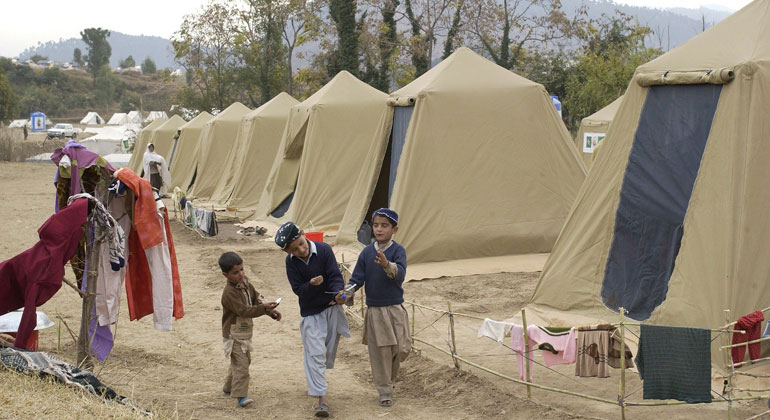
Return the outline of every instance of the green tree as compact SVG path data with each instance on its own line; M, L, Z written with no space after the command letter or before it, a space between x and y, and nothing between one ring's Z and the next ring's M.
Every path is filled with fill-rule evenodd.
M586 13L585 7L579 8L571 21L562 9L560 0L467 0L465 6L466 19L465 32L471 43L479 46L498 65L511 70L515 69L528 50L543 49L556 42L569 40L576 28L583 24Z
M454 15L444 43L444 49L442 59L445 59L453 53L456 47L455 43L459 40L462 20L462 12L464 0L457 0L457 2Z
M239 82L246 87L246 93L252 106L257 106L269 100L283 89L287 62L286 57L287 51L283 41L284 27L289 10L286 2L273 0L248 0L248 7L240 11L236 25L238 34L234 42L234 49L242 64L238 69Z
M110 31L105 29L97 28L87 28L80 32L81 38L85 43L89 54L84 58L88 66L88 70L93 76L95 80L100 72L103 74L102 67L109 66L109 61L111 54L111 47L107 39L110 35Z
M41 54L35 54L29 59L36 63L41 61L45 61L48 60L48 57L40 55Z
M180 105L190 108L202 110L223 109L234 101L239 100L237 80L238 61L233 49L237 32L237 12L228 4L213 2L205 6L200 13L185 16L179 29L172 37L172 44L175 54L175 61L185 69L188 83L179 95Z
M145 57L147 58L142 62L141 67L143 74L153 74L157 71L155 62L149 57Z
M129 55L125 60L121 60L119 63L119 67L124 68L131 68L136 66L136 63L132 55Z
M381 11L382 21L379 32L378 42L379 58L379 70L376 78L373 82L373 86L382 91L388 92L391 86L393 59L398 47L398 43L397 24L395 18L396 11L399 5L399 0L386 0Z
M329 13L335 26L337 37L337 47L330 56L329 65L327 69L329 75L332 76L342 70L346 70L354 75L358 75L358 46L359 34L357 30L356 15L356 0L328 0Z
M576 58L575 72L571 74L567 82L566 93L563 103L565 108L569 108L571 119L567 125L575 127L582 118L604 107L624 92L638 66L653 59L662 53L660 49L648 48L644 45L644 40L650 33L650 29L633 21L631 17L618 12L615 16L604 16L598 21L587 25L579 35L585 46Z
M80 67L84 66L84 62L80 48L75 48L73 54L73 63Z
M18 115L18 110L17 106L18 102L18 98L14 92L4 72L0 70L0 121L5 121L12 119Z
M287 10L283 27L283 39L286 47L287 69L287 90L289 94L294 94L294 71L292 62L295 49L303 45L312 39L319 37L323 21L320 17L322 2L310 0L288 0L287 6Z

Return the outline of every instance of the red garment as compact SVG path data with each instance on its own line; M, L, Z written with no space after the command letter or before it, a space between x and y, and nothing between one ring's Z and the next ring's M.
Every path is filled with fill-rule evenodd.
M154 197L149 181L139 177L133 172L127 169L122 169L115 175L134 192L136 199L133 222L129 236L128 248L129 252L128 263L126 267L126 294L130 320L136 320L153 313L152 278L145 250L162 243L163 239L163 229L166 229L172 273L173 299L173 315L175 319L181 319L184 314L182 299L181 285L167 210L164 208L164 227L160 222Z
M144 250L148 249L163 242L163 236L162 227L157 214L157 210L154 197L150 183L146 179L141 178L129 169L124 168L117 171L115 175L118 179L124 183L134 192L135 200L132 229L137 231L139 240Z
M31 248L12 258L0 263L0 315L24 307L24 310L14 345L18 347L24 347L37 322L36 308L49 300L61 287L65 264L75 253L82 235L81 227L86 221L88 214L88 199L78 199L70 205L49 217L38 230L40 240Z
M737 344L759 339L761 334L761 324L764 319L762 311L756 311L738 319L734 328L737 330L745 330L746 334L733 333L732 344ZM745 356L745 346L732 348L731 352L733 363L739 363L743 361ZM761 343L754 343L748 345L750 359L754 360L760 358Z
M171 263L172 273L173 297L173 315L175 319L179 319L184 316L184 312L182 299L181 284L175 251L167 208L163 207L164 215L164 221L167 237L169 251Z

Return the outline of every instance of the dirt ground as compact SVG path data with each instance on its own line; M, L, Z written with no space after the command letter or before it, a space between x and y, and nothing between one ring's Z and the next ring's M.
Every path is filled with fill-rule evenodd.
M221 224L218 238L203 238L175 222L172 227L182 281L185 317L173 323L173 332L153 330L151 316L130 323L124 300L115 333L115 347L107 360L94 368L101 380L141 405L186 419L250 418L311 419L314 400L306 395L299 325L299 308L284 273L284 254L267 239L236 235L233 225ZM328 372L329 397L334 419L527 419L620 418L620 407L535 389L528 400L526 388L465 365L455 370L450 356L417 342L417 352L404 362L391 409L380 408L371 380L366 348L361 343L361 324L350 314L352 338L341 342L335 369ZM263 317L255 321L254 351L252 355L250 395L257 401L253 408L240 409L220 392L228 364L223 355L220 336L221 316L220 294L225 281L215 262L223 251L236 251L244 258L247 274L261 294L270 300L284 296L280 309L284 316L280 323ZM491 275L458 277L408 283L405 287L405 299L443 310L450 301L455 312L501 320L514 315L525 304L536 284L538 274L510 273ZM56 167L46 164L0 163L0 217L5 226L0 231L0 261L11 257L33 245L37 239L36 230L52 212L54 196L52 181ZM475 338L480 321L470 318L456 317L455 326L458 354L509 376L519 377L512 351L489 340ZM610 379L575 379L573 364L549 370L539 365L534 368L535 382L615 400L618 392L617 370ZM704 404L659 408L627 407L627 419L654 419L727 418L726 404ZM418 308L414 310L417 336L447 350L450 339L447 316ZM40 309L54 319L59 315L76 332L80 321L80 298L66 285ZM765 410L765 402L735 403L732 418L745 418ZM57 354L57 327L40 333L40 350ZM60 357L73 362L77 346L64 331ZM628 372L628 389L637 402L641 400L641 383L635 373ZM2 389L5 375L14 374L0 370L0 396L22 391ZM0 418L23 418L13 413L4 413L0 400ZM66 277L74 280L69 268ZM360 313L357 304L351 311Z

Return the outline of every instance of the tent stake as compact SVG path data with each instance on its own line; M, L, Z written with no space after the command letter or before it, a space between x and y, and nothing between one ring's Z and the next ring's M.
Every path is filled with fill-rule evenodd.
M530 369L530 363L529 358L531 357L530 350L528 335L526 318L525 309L522 308L521 310L524 341L525 345L524 363L525 367L525 380L527 384L527 397L531 400L531 388L529 384L531 380Z
M448 308L449 320L452 344L451 353L455 367L455 368L459 369L460 367L459 363L456 357L457 356L455 334L454 321L454 317L452 313L451 306L451 302L447 301Z

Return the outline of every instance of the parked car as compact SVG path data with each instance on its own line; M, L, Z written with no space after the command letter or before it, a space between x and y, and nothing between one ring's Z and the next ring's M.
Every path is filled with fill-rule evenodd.
M63 139L68 137L73 139L77 137L77 133L71 124L59 123L53 127L47 130L47 137L52 138L57 137Z

